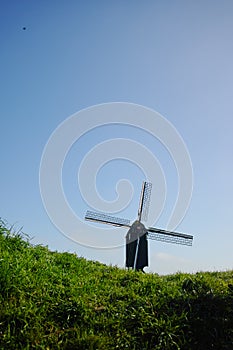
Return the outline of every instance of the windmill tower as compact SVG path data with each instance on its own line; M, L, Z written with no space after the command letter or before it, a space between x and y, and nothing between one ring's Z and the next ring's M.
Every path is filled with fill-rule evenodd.
M131 224L129 220L115 217L102 213L87 211L85 216L85 220L106 224L118 227L124 227L129 228L126 237L126 267L136 270L143 270L144 266L148 266L148 246L147 239L190 246L192 246L193 236L181 233L164 230L152 227L146 228L142 222L147 221L150 201L152 186L152 184L148 182L143 182L140 199L137 219Z

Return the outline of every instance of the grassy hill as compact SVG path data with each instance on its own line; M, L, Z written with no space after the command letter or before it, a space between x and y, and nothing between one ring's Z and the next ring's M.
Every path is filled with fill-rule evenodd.
M125 349L160 349L164 350L175 349L215 350L233 349L233 271L223 272L188 274L179 274L164 276L128 271L79 258L75 254L52 252L42 246L32 246L19 234L13 234L1 221L0 226L0 349L8 350L25 349Z

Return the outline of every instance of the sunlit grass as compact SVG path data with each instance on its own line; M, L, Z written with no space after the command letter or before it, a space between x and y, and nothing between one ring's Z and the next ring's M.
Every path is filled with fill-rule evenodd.
M144 274L103 265L97 262L88 261L73 254L53 252L42 246L33 246L19 233L14 234L1 222L0 231L0 349L130 349L160 349L164 350L175 349L193 349L197 350L216 349L233 349L233 271L190 274L178 274L159 277L157 274Z

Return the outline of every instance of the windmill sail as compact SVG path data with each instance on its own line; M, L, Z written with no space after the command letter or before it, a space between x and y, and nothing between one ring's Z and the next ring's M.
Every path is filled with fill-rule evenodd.
M142 209L142 219L143 221L147 221L148 217L149 208L151 196L152 187L152 183L145 182L144 199Z
M148 182L143 182L141 194L139 206L138 215L138 219L139 221L144 220L142 221L147 221L149 208L150 200L151 196L152 184Z
M106 214L91 211L87 211L85 216L85 220L96 222L113 225L113 226L122 227L130 227L130 220L111 216Z
M185 234L169 231L164 230L150 227L148 229L148 238L154 240L170 243L172 243L184 245L191 246L193 241L193 236Z

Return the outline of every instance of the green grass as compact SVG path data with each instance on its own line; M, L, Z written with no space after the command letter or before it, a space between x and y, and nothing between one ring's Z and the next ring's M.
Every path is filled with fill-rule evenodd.
M79 258L75 254L52 252L42 246L33 246L20 234L13 234L1 221L0 226L0 349L8 350L25 349L125 349L160 349L164 350L175 349L215 350L233 349L233 271L207 273L185 274L181 273L165 276L128 271Z

